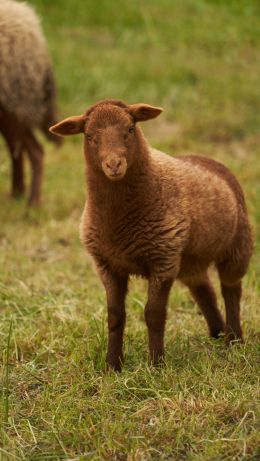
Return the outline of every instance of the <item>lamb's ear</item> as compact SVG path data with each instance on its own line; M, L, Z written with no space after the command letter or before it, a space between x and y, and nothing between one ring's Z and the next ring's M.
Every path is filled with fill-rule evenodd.
M78 134L84 132L84 126L86 119L85 115L80 115L82 116L75 116L69 117L58 123L49 128L49 131L53 133L54 134L61 136L66 136Z
M133 117L136 122L141 121L143 121L155 118L163 111L163 109L159 107L154 107L147 104L137 103L139 104L134 104L129 106L129 109L130 113Z

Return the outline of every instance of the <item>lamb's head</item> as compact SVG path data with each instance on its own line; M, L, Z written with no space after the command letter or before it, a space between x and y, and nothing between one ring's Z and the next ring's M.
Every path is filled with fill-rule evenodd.
M157 117L163 109L144 104L125 105L122 101L112 100L107 100L99 102L88 109L84 115L67 118L49 129L53 133L62 136L78 134L83 132L85 139L85 154L88 162L105 173L106 177L114 181L122 179L138 154L138 144L140 141L140 131L136 126L136 122L143 121Z

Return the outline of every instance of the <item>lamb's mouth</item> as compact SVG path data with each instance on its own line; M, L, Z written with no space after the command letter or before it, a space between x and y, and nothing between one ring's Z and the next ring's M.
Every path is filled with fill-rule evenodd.
M116 172L114 173L108 173L110 174L105 173L108 178L109 179L113 181L118 181L122 179L125 175L125 172Z

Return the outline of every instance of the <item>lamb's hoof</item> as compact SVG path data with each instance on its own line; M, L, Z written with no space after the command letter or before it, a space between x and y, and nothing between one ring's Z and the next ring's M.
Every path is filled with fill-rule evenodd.
M214 340L218 340L224 337L224 328L222 329L210 332L209 337Z
M122 370L122 362L120 361L107 361L106 364L106 372L108 373L112 371L117 372L121 372Z
M214 339L218 339L222 337L224 334L225 330L225 326L224 322L219 322L216 326L216 324L209 329L209 334L210 338Z
M234 330L226 329L225 334L225 341L226 345L230 346L235 345L239 345L243 344L243 340L242 333L241 331L236 332L232 331Z
M165 360L164 356L161 356L155 359L149 358L149 365L152 367L159 369L164 367L166 363L165 364Z

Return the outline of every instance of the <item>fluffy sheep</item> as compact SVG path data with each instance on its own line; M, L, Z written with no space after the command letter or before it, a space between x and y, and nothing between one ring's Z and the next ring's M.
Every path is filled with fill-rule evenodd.
M55 140L48 130L49 126L56 122L56 91L52 68L48 53L46 43L41 28L39 20L32 8L26 4L10 0L1 0L0 5L0 130L7 144L11 156L12 170L12 196L19 196L23 194L25 189L24 182L23 161L24 151L27 151L32 170L32 177L29 204L34 205L39 203L43 169L43 148L34 135L34 129L39 128L49 139Z
M88 198L82 218L81 229L82 241L94 259L106 291L108 311L108 327L109 333L107 359L108 366L120 371L123 360L123 334L125 322L125 300L129 275L135 274L148 279L148 301L145 308L145 318L148 329L150 358L152 363L157 364L163 359L167 299L174 280L178 279L186 285L199 306L207 321L210 336L216 338L224 331L227 343L242 339L242 331L240 319L241 280L247 270L252 250L252 239L243 192L237 180L225 166L206 157L194 156L171 157L150 147L137 123L157 117L163 109L143 104L127 105L120 101L106 100L98 103L79 116L70 117L52 127L51 131L59 135L72 135L83 132L85 141L84 145ZM211 263L215 266L219 275L227 315L224 321L218 307L215 293L209 278L208 270Z

